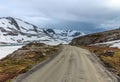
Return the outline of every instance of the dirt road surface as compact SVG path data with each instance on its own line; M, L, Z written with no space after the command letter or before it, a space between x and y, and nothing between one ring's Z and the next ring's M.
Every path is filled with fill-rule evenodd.
M33 72L29 72L25 75L19 77L13 82L119 82L114 76L113 74L109 72L103 67L95 56L94 56L88 51L84 49L68 45L63 45L62 50L57 56L43 66L39 68Z

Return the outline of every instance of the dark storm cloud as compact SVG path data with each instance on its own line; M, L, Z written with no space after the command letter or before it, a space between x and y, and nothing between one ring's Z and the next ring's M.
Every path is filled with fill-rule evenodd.
M37 25L42 27L57 28L68 28L72 29L81 30L87 32L94 32L101 31L105 29L110 29L115 28L120 26L120 21L119 17L120 11L120 1L118 0L8 0L2 0L0 3L0 16L11 16L23 19Z

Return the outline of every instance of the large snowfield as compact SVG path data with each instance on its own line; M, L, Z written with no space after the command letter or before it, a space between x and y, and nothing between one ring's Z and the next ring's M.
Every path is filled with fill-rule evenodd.
M4 58L5 57L9 54L10 54L19 48L23 47L21 46L23 45L19 45L17 46L0 46L0 59Z

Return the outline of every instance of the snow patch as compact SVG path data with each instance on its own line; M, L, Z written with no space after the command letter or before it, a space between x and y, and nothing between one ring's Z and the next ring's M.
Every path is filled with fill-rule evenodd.
M18 45L20 46L0 46L0 59L4 58L5 57L9 54L10 54L16 50L22 47L22 45Z
M120 40L113 40L115 41L110 41L102 43L97 43L93 45L106 45L110 47L116 47L120 49Z

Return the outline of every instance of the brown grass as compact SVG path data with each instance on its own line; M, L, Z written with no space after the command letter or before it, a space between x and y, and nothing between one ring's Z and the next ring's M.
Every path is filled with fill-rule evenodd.
M103 62L108 69L113 72L119 76L120 76L120 49L116 48L105 47L101 47L89 46L81 46L84 48L88 49L92 52L96 54ZM114 55L113 56L107 55L104 53L108 51L113 51L114 53Z
M50 46L42 47L39 45L35 46L37 45L34 45L37 50L38 48L38 51L35 50L35 51L23 53L25 54L17 57L16 56L14 57L8 56L0 61L0 82L10 82L11 80L12 79L22 73L24 73L28 71L30 69L35 65L39 63L44 60L45 60L53 54L54 54L58 51L59 47L57 46ZM39 55L41 54L46 54L43 56Z

